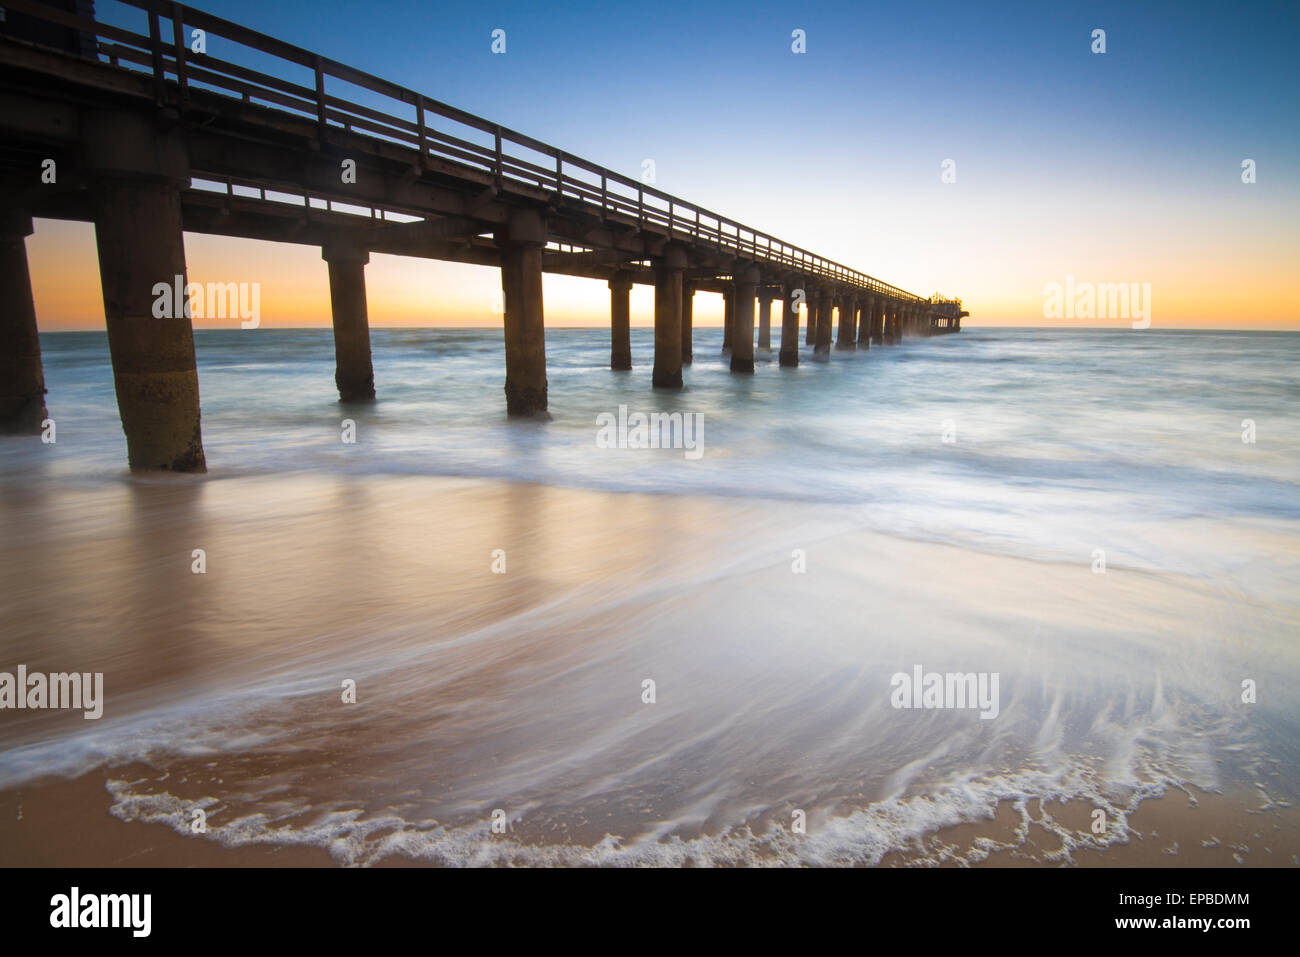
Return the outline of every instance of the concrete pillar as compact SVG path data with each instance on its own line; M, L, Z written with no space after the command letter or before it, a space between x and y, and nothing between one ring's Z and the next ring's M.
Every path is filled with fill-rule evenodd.
M819 290L816 302L816 322L813 361L829 361L832 341L832 308L834 302L830 290Z
M723 292L724 304L724 320L723 325L724 335L722 349L722 355L729 355L733 347L734 305L734 287L729 285Z
M369 335L365 272L369 257L368 251L350 242L323 246L322 257L328 264L329 281L336 361L335 379L341 403L369 401L375 398L373 370Z
M654 261L655 287L654 329L655 335L655 349L652 386L656 388L681 388L683 384L682 373L682 356L681 319L683 274L686 264L686 253L679 247L670 245L664 250L664 255Z
M611 370L628 370L632 368L630 341L630 293L633 283L631 273L619 270L608 282L611 298Z
M840 302L840 315L836 348L840 351L852 351L856 349L856 324L857 302L855 297L845 295Z
M683 366L693 365L693 301L695 290L694 284L684 279L682 285L681 328L681 348L682 354L681 361Z
M504 331L506 370L505 390L508 414L514 416L536 415L547 411L547 387L542 279L542 254L547 235L545 221L535 210L514 210L506 226L496 234L495 240L500 251L505 310Z
M883 296L876 295L874 299L870 335L871 343L875 345L883 345L884 337L884 323L885 301Z
M778 361L780 367L796 367L799 363L798 351L799 347L799 317L797 305L799 299L796 290L802 288L798 277L787 277L784 283L785 298L783 304L782 334Z
M806 283L806 322L805 345L815 345L817 336L818 310L813 288Z
M187 284L179 184L173 178L143 169L134 175L100 168L93 190L96 239L107 331L119 411L127 443L129 467L134 471L162 470L186 472L207 471L200 426L200 405L193 332L184 290ZM132 140L122 151L152 150L152 130L134 118L122 124L121 135ZM102 127L93 134L94 142L107 146ZM110 124L108 114L95 114L99 123ZM181 288L180 303L175 294L177 283ZM168 288L170 292L155 291L155 286Z
M758 349L767 352L771 352L771 310L773 295L771 287L764 282L759 291L758 331Z
M733 273L735 296L735 314L733 332L733 347L730 369L733 373L754 373L754 345L755 299L760 274L757 266L738 266Z
M45 388L36 319L24 238L32 232L31 218L19 210L0 211L0 433L19 434L39 434L48 415L44 400Z
M868 292L863 294L860 304L861 309L858 327L857 344L859 349L869 349L871 341L873 314L875 303L875 295Z
M882 315L881 319L882 325L882 345L896 345L895 334L895 301L886 298L882 303Z

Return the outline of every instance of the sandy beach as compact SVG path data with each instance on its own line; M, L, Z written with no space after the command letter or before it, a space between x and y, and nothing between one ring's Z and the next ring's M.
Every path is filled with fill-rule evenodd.
M1263 748L1262 715L1236 703L1237 675L1278 660L1271 620L1259 613L1222 640L1223 594L1190 576L1026 559L880 534L847 520L844 509L787 502L586 491L497 481L426 477L367 479L300 474L199 480L125 480L93 488L8 487L5 498L3 658L34 670L104 672L105 715L96 722L68 712L9 712L1 729L0 862L5 865L350 865L514 863L621 864L1151 864L1294 865L1298 849L1289 769ZM891 676L916 664L945 671L999 673L1000 715L891 707ZM1091 837L1091 812L1103 809L1106 834ZM192 549L206 550L206 574L192 573ZM357 703L340 700L346 679L356 681ZM206 833L192 832L194 808L204 810ZM491 831L495 811L508 820L504 834ZM495 549L505 550L504 574L493 571Z

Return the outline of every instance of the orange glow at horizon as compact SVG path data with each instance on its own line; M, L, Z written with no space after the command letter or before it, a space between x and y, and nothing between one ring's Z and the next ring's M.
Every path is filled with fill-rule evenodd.
M1076 283L1150 282L1152 328L1300 329L1300 290L1294 277L1294 251L1280 244L1271 255L1248 260L1223 258L1215 250L1165 263L1145 259L1143 272L1136 275L1108 256L1082 255L1072 275ZM262 328L330 326L327 268L316 247L186 233L185 240L189 282L259 282ZM374 327L501 327L498 272L491 267L373 254L366 272L369 320ZM38 219L26 245L40 330L103 329L104 321L93 227L88 224ZM978 262L978 246L966 261L945 271L954 278L947 292L959 294L971 315L964 325L1129 327L1128 318L1044 318L1044 283L1066 283L1067 272L1045 268L1042 256L1035 263ZM609 293L604 281L548 274L544 278L546 317L550 327L605 327L609 321ZM696 296L693 321L702 328L722 324L722 297L705 293ZM632 324L653 325L653 288L637 284L632 291ZM195 319L195 328L238 328L238 319ZM776 328L781 311L779 300L772 305Z

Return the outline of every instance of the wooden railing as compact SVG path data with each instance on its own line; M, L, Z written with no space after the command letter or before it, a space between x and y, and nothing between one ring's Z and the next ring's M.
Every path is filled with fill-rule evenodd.
M112 0L117 4L146 12L148 36L25 0L3 0L4 8L95 36L100 58L114 65L152 75L154 94L160 105L173 93L186 110L192 89L216 92L316 121L322 142L328 129L353 131L413 149L418 166L461 167L489 179L498 189L538 188L588 208L602 219L620 221L667 236L712 245L737 256L778 266L799 274L852 285L896 299L920 302L950 301L916 295L537 140L362 71L193 8L166 0ZM328 92L327 80L346 83L375 95L376 105L368 106ZM204 30L206 50L234 44L227 56L191 50L191 30ZM238 48L270 63L259 70L232 61ZM300 83L278 74L300 72Z

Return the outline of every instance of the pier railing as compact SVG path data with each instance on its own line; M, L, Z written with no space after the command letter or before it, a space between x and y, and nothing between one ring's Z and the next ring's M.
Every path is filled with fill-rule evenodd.
M524 187L551 192L562 202L577 204L599 217L676 239L709 244L734 255L782 267L796 273L852 285L896 299L919 302L934 301L902 289L513 130L352 67L196 9L167 0L113 0L116 4L144 11L147 35L26 0L4 0L5 9L93 37L99 58L118 67L152 75L156 100L161 104L173 94L185 110L191 89L212 91L316 121L322 141L329 129L353 131L412 149L417 166L455 175L457 170L470 171L501 190ZM371 106L329 91L340 83L368 92ZM206 49L218 49L223 55L192 50L191 30L203 30ZM236 63L239 58L259 66Z

